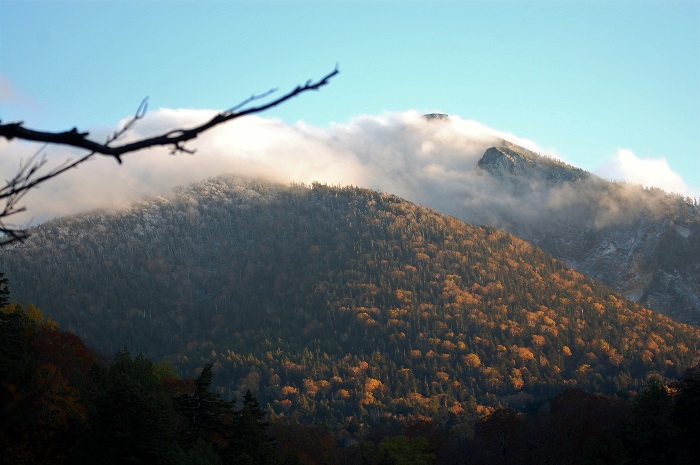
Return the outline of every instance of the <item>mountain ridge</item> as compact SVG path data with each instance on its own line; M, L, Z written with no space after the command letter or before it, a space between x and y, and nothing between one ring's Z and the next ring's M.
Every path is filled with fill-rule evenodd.
M125 347L174 362L185 376L212 362L217 376L217 392L237 396L249 389L276 414L340 423L426 415L478 416L501 404L522 405L535 397L577 385L597 392L637 391L648 375L676 376L695 359L699 331L624 300L609 289L571 269L538 248L491 227L476 227L389 194L358 188L334 188L320 184L285 186L264 181L221 177L180 189L172 195L142 202L125 211L94 213L52 221L33 230L29 240L0 252L15 298L36 304L63 326L106 353Z

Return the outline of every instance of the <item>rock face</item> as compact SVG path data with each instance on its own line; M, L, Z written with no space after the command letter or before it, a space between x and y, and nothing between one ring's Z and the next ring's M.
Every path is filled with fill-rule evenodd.
M439 113L429 113L431 114L427 114L423 115L426 120L431 121L436 120L440 121L444 121L449 120L449 116L445 114Z
M490 206L482 205L475 219L480 223L491 224L513 233L541 247L574 268L599 280L619 291L627 298L686 323L700 325L700 210L696 202L657 190L606 181L585 171L536 154L505 140L503 146L488 149L477 166L500 187Z
M531 184L532 180L545 181L555 184L560 184L566 182L576 182L590 178L590 174L583 170L570 166L554 162L535 153L503 140L504 145L500 147L493 147L488 149L479 162L478 166L501 179L514 183L524 183Z

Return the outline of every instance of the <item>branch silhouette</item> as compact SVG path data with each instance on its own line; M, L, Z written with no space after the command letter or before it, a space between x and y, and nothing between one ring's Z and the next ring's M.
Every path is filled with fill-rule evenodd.
M0 199L5 203L0 213L0 246L25 239L28 235L27 230L6 223L6 218L27 210L18 203L28 191L82 164L97 155L113 157L120 165L124 155L144 149L161 146L171 146L171 153L195 153L183 145L187 142L191 141L210 129L227 122L247 115L259 113L279 105L305 92L317 90L326 85L339 73L338 67L315 82L311 80L268 102L254 106L249 105L265 99L274 93L276 88L260 94L254 94L232 107L219 113L202 124L188 129L179 128L154 136L119 145L114 144L141 119L145 116L148 106L147 98L142 101L133 117L111 135L102 143L89 138L89 132L81 132L76 128L62 132L49 132L36 130L25 127L23 122L0 123L0 136L10 141L14 139L45 143L44 147L26 161L21 163L17 173L0 188ZM47 146L54 144L88 150L88 153L74 160L69 160L41 175L40 171L46 164L46 159L41 153Z

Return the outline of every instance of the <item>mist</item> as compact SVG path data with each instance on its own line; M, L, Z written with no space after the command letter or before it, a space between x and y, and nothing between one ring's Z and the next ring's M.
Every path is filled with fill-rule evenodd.
M96 209L117 209L145 197L167 194L175 187L222 174L233 174L262 177L281 182L311 183L316 181L333 185L353 185L385 191L470 221L495 221L488 211L495 208L535 220L545 212L560 211L579 207L583 199L594 196L597 186L591 189L566 185L545 189L530 180L530 199L523 199L521 193L510 191L476 165L488 148L501 145L504 139L535 152L543 152L535 142L455 116L446 119L429 120L417 111L359 116L346 123L334 123L324 129L301 122L288 124L278 120L249 116L212 129L187 145L195 154L171 155L167 147L146 150L124 156L122 166L109 157L99 156L79 168L66 173L32 191L22 200L28 211L11 219L15 225L38 224L51 218ZM214 115L214 111L161 109L150 113L131 130L122 142L147 137L176 128L195 126ZM30 143L0 141L0 173L5 180L17 171L18 160L25 160L41 147ZM42 150L49 169L80 153L58 146L48 146ZM638 157L619 157L618 166L632 166ZM105 128L96 128L91 133L97 139L104 139L110 132ZM682 179L668 168L666 177L682 187ZM659 171L658 165L645 172Z

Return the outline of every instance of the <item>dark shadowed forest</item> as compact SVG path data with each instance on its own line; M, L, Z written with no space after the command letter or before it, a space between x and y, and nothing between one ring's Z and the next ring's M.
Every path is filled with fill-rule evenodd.
M240 399L226 400L212 390L212 364L206 364L195 379L177 377L171 364L153 362L122 349L109 361L98 356L77 337L63 331L37 309L8 304L0 314L0 351L2 416L0 434L3 463L72 464L94 463L203 464L466 464L588 464L697 463L697 418L700 413L700 371L696 365L678 380L665 382L653 377L636 396L592 394L579 389L567 389L552 399L541 399L520 411L505 407L486 412L469 422L458 422L456 415L445 419L420 416L376 424L366 429L351 423L347 429L336 430L263 411L255 396L248 391Z

